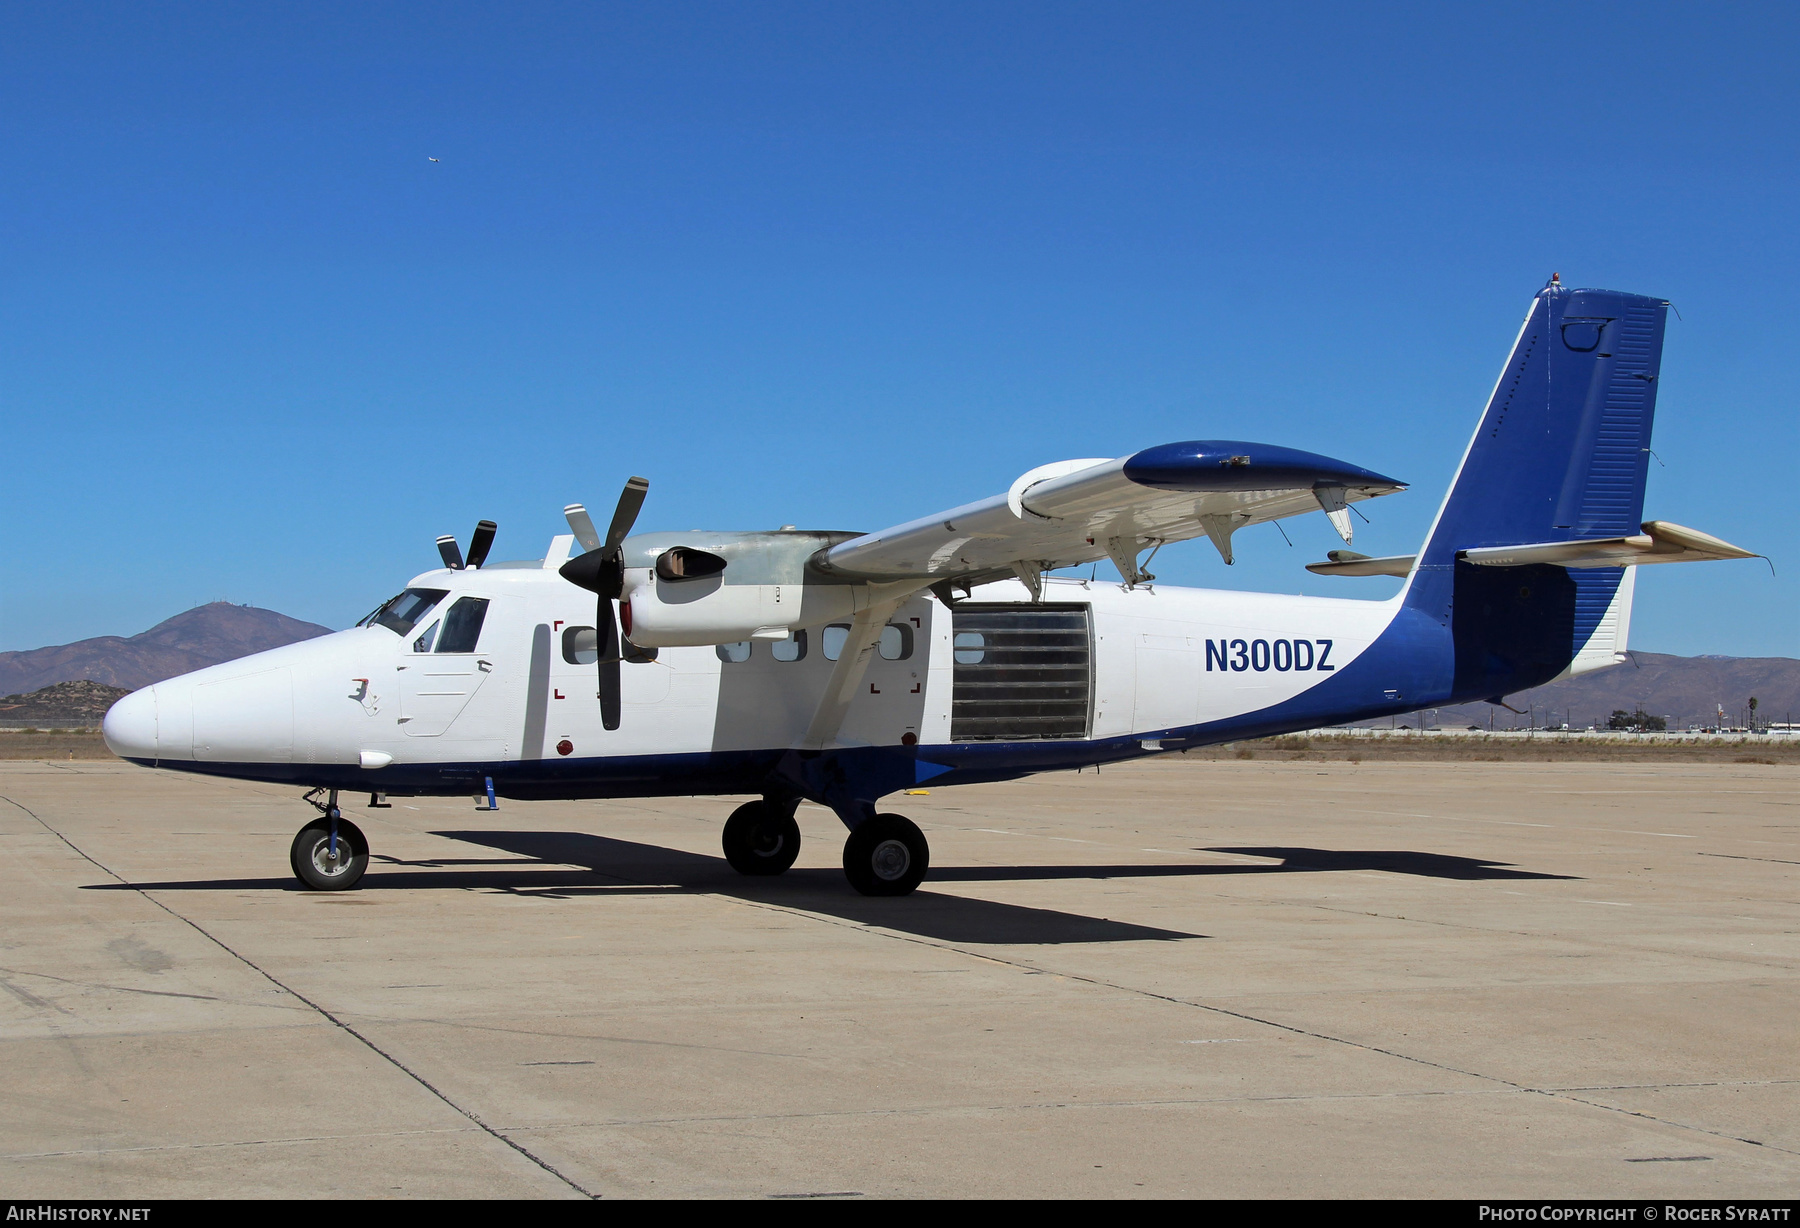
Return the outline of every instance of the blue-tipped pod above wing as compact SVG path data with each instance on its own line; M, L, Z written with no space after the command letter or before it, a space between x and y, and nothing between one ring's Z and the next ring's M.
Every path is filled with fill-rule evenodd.
M1172 443L1145 449L1123 460L1123 474L1134 483L1159 489L1189 492L1232 491L1306 490L1335 485L1371 497L1403 489L1406 484L1343 461L1295 449L1243 441L1213 440Z
M1347 545L1353 538L1348 503L1401 490L1406 484L1343 461L1295 449L1241 441L1192 441L1162 445L1139 452L1125 461L1124 475L1137 484L1168 490L1190 492L1261 492L1309 489ZM1229 546L1220 545L1221 552L1230 562Z

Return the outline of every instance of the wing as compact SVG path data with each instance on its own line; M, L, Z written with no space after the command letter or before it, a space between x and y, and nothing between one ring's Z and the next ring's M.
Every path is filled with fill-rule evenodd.
M1227 563L1232 562L1231 534L1246 525L1324 509L1348 541L1348 504L1404 489L1404 483L1331 458L1275 446L1232 441L1195 441L1157 446L1120 459L1059 462L1025 473L1007 493L843 542L826 551L817 565L844 578L879 582L905 580L976 582L1016 573L1035 590L1040 572L1111 557L1131 584L1151 577L1137 569L1136 556L1144 548L1205 535L1211 538Z

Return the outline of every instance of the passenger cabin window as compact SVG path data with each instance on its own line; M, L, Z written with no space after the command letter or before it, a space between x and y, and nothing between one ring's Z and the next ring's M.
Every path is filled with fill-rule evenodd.
M413 652L418 653L430 653L435 640L441 623L434 621L426 631L413 642Z
M838 661L850 633L850 626L846 624L831 624L824 628L822 636L822 653L828 661Z
M747 661L751 654L751 641L746 641L721 644L716 646L716 652L720 660L727 663L741 663Z
M883 629L879 643L879 652L882 659L891 661L908 659L913 653L913 635L912 628L903 624L889 624Z
M591 665L598 661L599 653L596 627L570 626L564 630L562 637L562 654L565 662L578 665Z
M464 596L451 606L444 619L444 628L435 649L436 653L471 653L475 651L489 605L489 599Z
M980 632L965 631L956 633L953 639L954 659L957 664L973 665L982 663L985 655L985 636Z
M771 654L777 661L792 662L804 659L807 649L807 636L805 630L795 630L787 639L774 642L771 646Z
M393 631L403 638L448 594L448 590L426 589L408 589L385 603L358 625L378 625Z

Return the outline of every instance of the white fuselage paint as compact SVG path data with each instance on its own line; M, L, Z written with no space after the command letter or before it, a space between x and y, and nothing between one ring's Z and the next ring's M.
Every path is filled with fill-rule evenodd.
M511 565L475 571L434 571L418 576L409 587L450 590L439 609L468 594L491 601L476 653L414 652L414 640L378 626L358 627L163 681L121 703L107 722L108 740L126 757L167 761L335 765L495 763L776 749L799 745L831 674L820 628L810 628L803 660L779 661L765 642L754 643L748 661L726 662L712 646L663 648L656 661L621 665L622 722L616 731L602 729L594 666L565 660L563 631L594 624L594 599L546 567ZM1141 735L1244 715L1295 697L1357 658L1393 619L1399 602L1334 599L1056 579L1046 583L1046 602L1091 606L1094 642L1091 740ZM872 659L835 741L840 747L950 744L953 654L950 610L923 593L907 601L891 619L915 630L908 660ZM1024 585L1008 581L979 589L979 601L1030 603ZM365 772L369 788L381 789L382 771Z

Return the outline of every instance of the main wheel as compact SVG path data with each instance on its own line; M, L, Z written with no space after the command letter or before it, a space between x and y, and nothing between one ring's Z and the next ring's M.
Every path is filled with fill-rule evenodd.
M294 873L304 885L313 890L347 890L356 886L366 870L369 858L369 847L365 836L352 822L339 818L335 853L332 847L330 820L322 817L308 824L299 831L292 845L290 857Z
M911 893L922 881L929 867L929 850L926 838L917 826L903 816L883 813L866 820L852 830L844 845L843 866L846 876L858 892L872 896L898 896Z
M728 819L722 835L723 850L727 860L739 873L752 876L780 875L792 866L800 851L801 835L794 816L797 804L783 804L760 800L741 805Z

